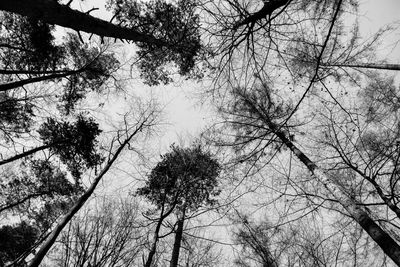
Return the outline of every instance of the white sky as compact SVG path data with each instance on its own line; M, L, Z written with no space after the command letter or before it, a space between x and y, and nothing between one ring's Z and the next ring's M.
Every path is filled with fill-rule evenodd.
M213 115L209 107L197 105L199 102L193 94L201 90L201 85L191 82L186 82L181 85L160 86L151 88L144 86L142 90L149 91L156 96L161 105L165 107L165 121L170 124L163 129L164 136L160 136L158 141L159 153L164 153L172 142L180 143L184 138L186 142L199 135L198 134L212 119ZM360 6L361 15L360 19L361 33L364 35L372 35L382 26L395 21L400 21L400 1L396 0L362 0ZM388 37L382 47L383 57L388 59L391 63L399 63L400 55L398 46L395 46L399 40L400 36L398 32ZM104 0L100 0L92 1L88 0L84 2L75 1L75 8L86 10L90 10L93 6L98 7L103 7ZM98 16L105 20L111 16L103 9L90 13L94 16Z

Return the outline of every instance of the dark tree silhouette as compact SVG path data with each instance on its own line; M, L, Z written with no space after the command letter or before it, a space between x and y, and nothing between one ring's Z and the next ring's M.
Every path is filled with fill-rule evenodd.
M171 152L161 156L161 160L152 170L144 187L138 189L137 193L145 197L163 211L166 205L169 209L174 208L178 217L176 225L175 238L170 264L170 266L178 266L179 254L183 232L186 212L190 211L194 211L200 207L208 205L213 205L216 201L212 198L216 196L221 192L217 189L218 181L217 179L220 172L221 168L217 160L212 157L210 153L202 151L200 145L193 148L181 148L171 145ZM152 258L148 258L146 266L150 266ZM151 252L149 256L153 256L155 252Z
M39 233L39 231L34 227L25 222L22 222L14 226L8 225L0 227L0 237L1 235L0 243L0 265L3 266L7 263L11 262L21 254L30 248L35 242Z

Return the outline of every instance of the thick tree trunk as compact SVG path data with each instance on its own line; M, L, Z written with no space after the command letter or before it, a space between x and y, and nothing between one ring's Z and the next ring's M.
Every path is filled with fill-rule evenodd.
M119 26L103 20L96 18L85 13L74 10L67 6L59 4L56 0L0 0L0 10L8 11L29 17L39 19L50 24L55 24L63 27L70 28L77 31L81 31L98 35L104 37L110 37L138 42L141 42L155 44L161 46L168 46L164 41L157 39L152 36L141 33L135 30Z
M47 253L50 249L56 240L63 229L86 202L93 193L96 187L103 177L108 171L117 158L124 148L137 133L143 129L144 121L120 146L105 166L101 172L95 179L92 184L88 189L77 201L65 216L61 220L52 231L47 239L43 244L34 257L28 265L30 267L38 267Z
M294 144L281 129L278 125L271 121L269 117L244 94L241 95L241 97L254 113L258 115L265 124L294 154L324 186L347 211L350 216L356 221L383 250L385 254L389 257L400 267L400 247L394 239L388 234L372 219L362 205L357 203L352 196L347 193L335 176L330 175L324 172L299 149Z
M184 206L182 213L182 215L177 224L177 228L175 236L174 244L172 254L170 263L170 267L176 267L178 266L179 256L181 244L183 234L185 215L185 210L186 208Z

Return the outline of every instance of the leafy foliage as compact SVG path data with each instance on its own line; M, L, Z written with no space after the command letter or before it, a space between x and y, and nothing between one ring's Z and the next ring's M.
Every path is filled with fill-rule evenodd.
M144 187L138 189L137 194L144 196L154 204L160 207L165 203L172 206L175 205L178 209L182 209L185 205L186 209L195 210L203 205L212 205L216 202L212 197L216 196L221 192L215 187L219 184L217 178L220 172L221 167L217 160L212 158L209 153L202 151L201 147L197 146L193 148L180 148L173 145L171 147L172 151L166 154L161 156L161 161L152 170Z
M66 85L65 85L63 94L61 98L62 103L61 108L67 114L74 110L76 103L80 100L84 98L89 90L97 92L101 92L101 89L104 84L120 66L119 62L113 53L106 53L98 48L83 46L77 35L69 34L66 40L65 46L66 52L72 60L73 69L82 70L70 76Z
M3 13L1 24L2 28L0 36L0 42L7 45L4 46L11 49L5 50L3 59L7 59L6 65L14 69L43 70L48 69L55 69L57 65L63 61L64 50L60 47L54 44L54 38L52 34L54 27L32 18L27 18L8 13Z
M60 122L50 117L41 127L38 132L45 145L51 145L50 149L58 155L63 163L67 165L73 176L77 179L79 179L85 166L88 168L93 168L102 162L102 157L96 153L96 147L97 143L96 138L101 132L96 122L91 118L85 118L81 113L74 123L64 121Z
M162 46L152 43L139 43L138 60L138 67L141 72L141 76L147 84L151 85L166 84L172 81L168 63L173 61L177 67L180 75L188 75L194 70L196 61L200 55L202 47L200 39L199 26L199 16L193 11L196 5L194 0L184 1L168 2L160 0L149 1L144 3L133 1L111 0L108 7L113 8L117 19L122 25L134 28L143 33L147 33L165 42L169 46Z
M4 264L7 262L12 261L31 247L35 242L38 235L38 230L34 227L23 221L17 225L13 226L8 225L0 227L0 263Z
M66 209L73 198L80 194L84 190L79 183L71 183L68 179L66 173L62 171L48 160L33 160L30 162L22 162L21 169L17 172L12 171L6 173L1 179L5 181L0 186L2 193L0 205L0 213L6 211L17 211L34 220L37 227L46 230L61 211Z
M12 96L5 92L0 92L0 129L7 133L4 137L8 140L11 137L7 134L15 134L17 137L20 133L28 131L32 123L33 110L31 105L29 101L21 100Z

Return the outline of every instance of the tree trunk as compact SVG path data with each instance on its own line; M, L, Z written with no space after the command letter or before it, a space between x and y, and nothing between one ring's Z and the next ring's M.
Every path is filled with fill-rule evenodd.
M161 46L168 46L168 44L161 40L157 39L152 36L141 33L133 29L125 28L97 18L93 17L86 13L81 12L72 9L66 5L59 4L56 0L0 0L0 10L16 13L25 16L38 19L50 24L55 24L63 27L70 28L77 31L81 31L98 35L102 37L109 37L139 42L155 44Z
M326 67L332 67L351 68L358 68L369 69L373 69L378 70L376 69L385 70L390 70L399 71L400 69L400 64L388 64L384 63L380 64L370 63L347 64L337 64L321 63L321 66Z
M252 112L256 113L259 117L274 134L279 138L310 171L317 179L322 182L324 186L347 211L350 216L356 221L383 250L385 254L389 257L400 267L400 247L392 237L388 234L377 224L374 221L369 215L362 205L357 203L354 198L346 192L346 189L342 187L337 178L324 172L299 149L292 142L281 129L278 125L271 121L269 117L262 111L248 98L244 94L240 94L246 104L251 108Z
M184 206L183 208L182 215L177 224L177 229L176 231L174 244L172 254L170 263L170 267L177 267L178 265L180 248L183 234L184 223L185 217L185 211L186 207Z
M147 259L145 265L145 267L150 267L152 263L154 255L155 255L159 238L159 234L162 224L163 220L171 214L174 209L175 205L173 206L164 214L164 206L165 208L164 204L161 211L161 214L156 226L156 228L154 234L153 242L152 247L150 251Z
M50 145L46 145L40 146L35 148L24 152L14 156L0 161L0 166L11 162L28 156L32 155L37 152L40 151L44 150L53 146L55 144L48 144Z
M16 88L29 84L43 81L66 77L75 74L77 74L84 71L85 69L84 68L74 71L69 71L64 73L60 73L36 77L22 80L14 82L4 84L0 84L0 92L2 92Z
M50 249L58 237L61 232L73 217L87 201L94 191L97 185L110 168L124 148L137 133L142 130L145 121L135 129L135 130L119 147L112 157L107 163L99 175L95 179L91 186L88 189L77 201L65 216L61 220L52 231L47 239L43 244L39 250L31 261L28 265L28 267L38 267L47 253Z
M71 70L66 69L64 70L45 70L41 71L29 70L14 70L0 69L0 74L8 75L19 74L35 75L46 74L54 74L70 72Z
M400 246L378 225L374 221L369 215L362 205L360 205L353 199L345 193L345 189L341 187L336 178L327 174L323 171L313 162L287 138L283 132L279 130L279 128L274 125L270 124L271 129L278 137L310 171L311 173L323 183L325 187L346 210L353 219L359 223L359 224L382 249L386 255L390 257L399 267L400 265Z

